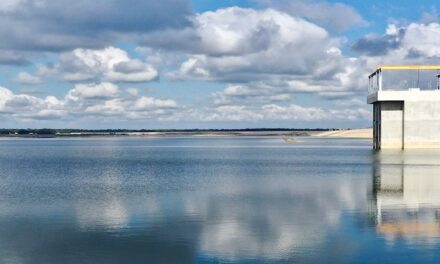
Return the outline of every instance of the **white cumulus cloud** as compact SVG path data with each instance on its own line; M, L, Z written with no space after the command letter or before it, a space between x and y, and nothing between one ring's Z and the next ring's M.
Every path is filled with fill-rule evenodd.
M42 83L41 77L33 75L26 72L20 72L15 79L14 82L22 84L27 84L31 85L34 84L38 84Z
M50 75L60 76L63 80L75 82L86 81L123 82L131 82L135 83L148 82L152 81L158 78L159 73L153 66L139 60L131 58L125 50L113 47L109 47L101 50L81 49L76 49L70 52L62 53L59 58L59 62L54 65L48 66L40 66L37 73L42 76Z
M101 83L97 84L76 84L61 100L51 95L44 98L22 94L16 94L4 87L0 87L0 115L15 120L25 120L56 119L60 121L72 119L112 117L122 117L126 119L149 120L157 120L166 119L174 113L179 111L179 106L176 101L169 99L163 99L144 96L140 96L133 88L125 90L121 90L117 85L110 83ZM108 122L113 121L109 118Z
M328 59L334 55L326 52L330 49L335 49L340 40L331 38L324 29L303 19L293 17L285 13L270 9L262 10L246 9L235 7L200 14L196 19L196 30L200 41L201 53L192 56L182 64L179 70L169 75L173 78L182 79L229 80L248 80L258 78L266 78L267 75L286 74L303 76L319 72L324 63L332 63Z
M85 99L103 99L115 97L119 91L118 87L114 84L110 83L102 83L98 84L79 84L75 85L74 89L70 90L67 96L70 100L76 101L82 98Z

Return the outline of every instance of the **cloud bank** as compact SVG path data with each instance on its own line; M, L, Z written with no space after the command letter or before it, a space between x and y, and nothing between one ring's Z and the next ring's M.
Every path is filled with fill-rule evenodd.
M344 34L359 27L365 30L370 24L356 9L346 4L318 0L308 1L275 1L267 0L253 1L257 6L245 8L235 6L195 13L187 0L166 0L159 3L133 0L123 2L114 0L104 1L50 2L46 0L7 0L0 4L0 35L8 36L0 45L0 65L8 70L9 82L2 83L2 102L2 119L28 120L39 119L65 120L116 117L124 122L132 120L171 121L178 125L187 122L253 122L265 124L270 121L292 121L321 122L328 125L332 119L369 125L369 107L363 104L366 91L366 76L380 64L433 64L440 56L439 42L440 24L433 19L403 24L389 24L383 33L372 32L350 41ZM195 100L183 87L193 85L206 87L209 92L203 91ZM64 92L55 91L54 85L63 84Z

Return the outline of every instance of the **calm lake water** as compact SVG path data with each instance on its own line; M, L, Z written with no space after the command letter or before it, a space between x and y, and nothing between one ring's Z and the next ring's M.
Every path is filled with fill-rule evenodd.
M391 151L373 152L370 140L330 139L305 138L302 143L288 144L278 137L177 137L173 138L96 138L66 139L0 139L0 263L377 263L440 262L440 153L432 151Z

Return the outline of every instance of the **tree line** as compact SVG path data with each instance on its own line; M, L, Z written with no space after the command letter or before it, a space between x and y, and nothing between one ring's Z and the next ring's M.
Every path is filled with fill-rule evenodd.
M52 129L48 128L36 129L26 128L28 129L0 129L0 135L11 135L15 134L22 135L28 135L32 134L41 135L54 135L59 134L82 133L98 133L115 134L135 132L187 132L191 133L198 132L255 132L278 131L320 131L339 130L334 128L329 129L327 128L256 128L234 129L133 129L67 129Z

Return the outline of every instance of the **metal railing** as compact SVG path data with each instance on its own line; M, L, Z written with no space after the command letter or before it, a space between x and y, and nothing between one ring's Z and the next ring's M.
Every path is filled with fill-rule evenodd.
M368 95L384 90L404 90L414 88L425 90L440 89L440 65L426 65L404 66L394 66L384 66L378 67L376 71L369 75ZM388 72L386 78L384 78L384 72Z

